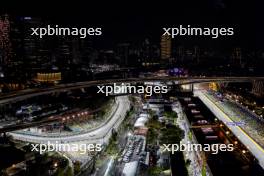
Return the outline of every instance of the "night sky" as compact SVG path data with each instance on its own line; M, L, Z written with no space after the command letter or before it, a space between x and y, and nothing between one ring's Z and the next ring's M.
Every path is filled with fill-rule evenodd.
M209 37L180 37L174 40L179 43L188 43L208 46L225 47L239 46L250 49L263 48L264 31L263 22L263 9L260 2L253 1L243 2L238 0L234 1L228 0L187 0L175 1L162 1L158 3L134 1L131 2L125 1L117 3L108 3L96 1L96 3L92 1L64 1L60 2L38 1L33 1L30 3L24 3L19 1L6 4L1 4L1 12L10 14L28 16L37 16L50 20L56 24L62 24L66 26L77 25L84 27L103 27L103 40L106 45L110 45L119 42L127 41L130 42L137 42L149 38L153 43L158 43L162 32L162 27L174 27L180 24L189 24L193 26L208 27L234 27L235 31L235 36L213 39Z

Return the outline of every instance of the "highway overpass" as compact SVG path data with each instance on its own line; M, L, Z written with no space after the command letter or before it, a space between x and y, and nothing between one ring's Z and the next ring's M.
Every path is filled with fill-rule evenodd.
M178 85L189 84L201 83L210 82L250 82L256 80L264 80L264 77L173 77L167 76L169 77L158 77L136 78L119 79L101 80L91 81L72 83L66 84L62 84L55 86L47 88L37 89L28 89L0 96L0 104L6 104L26 99L36 96L48 94L56 92L62 92L70 90L78 89L92 86L109 84L114 83L141 83L151 81L159 81L164 82L175 81ZM59 116L52 119L46 119L38 122L34 122L21 124L11 125L0 129L0 133L3 133L17 130L36 126L62 120Z
M102 80L90 81L80 82L65 84L61 84L47 88L43 88L27 89L11 93L3 94L0 98L0 105L7 104L14 102L19 101L37 96L49 94L57 92L64 92L70 90L79 89L93 86L110 84L113 83L142 83L150 81L158 81L165 82L174 81L176 85L177 83L178 85L191 84L199 83L218 82L251 82L255 80L262 81L264 81L264 77L177 77L167 76L165 77L154 77L136 78L114 79Z

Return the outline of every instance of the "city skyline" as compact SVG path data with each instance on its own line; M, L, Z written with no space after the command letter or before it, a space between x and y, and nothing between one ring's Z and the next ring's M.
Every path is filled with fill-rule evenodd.
M191 0L152 2L132 2L68 1L58 2L51 1L15 2L11 0L0 4L0 176L103 176L107 175L128 176L264 176L264 44L264 24L262 19L264 12L260 2L254 1L248 2L224 0Z
M225 40L210 40L201 38L185 37L177 38L179 42L187 43L194 43L208 46L215 45L219 48L229 46L239 45L243 47L251 49L256 48L263 48L261 42L263 35L261 31L263 28L263 24L258 22L262 13L257 2L249 4L234 2L223 2L219 0L208 3L199 3L190 1L190 3L180 3L170 6L165 3L159 5L155 3L151 4L143 4L139 6L135 3L130 4L130 8L121 3L120 6L125 8L119 8L118 3L110 5L108 7L95 3L90 3L96 8L90 8L79 2L72 4L72 8L69 4L57 4L55 3L50 6L45 4L41 7L31 8L23 3L18 9L10 4L1 12L17 16L25 16L40 17L50 21L55 24L59 23L67 26L76 25L82 26L99 25L104 29L104 43L108 43L107 46L111 46L112 42L117 43L123 40L134 42L148 38L156 43L159 43L159 36L162 32L162 27L171 27L182 24L187 25L215 27L235 27L235 36L223 39ZM45 13L45 9L49 9L49 13ZM105 12L104 14L99 12Z

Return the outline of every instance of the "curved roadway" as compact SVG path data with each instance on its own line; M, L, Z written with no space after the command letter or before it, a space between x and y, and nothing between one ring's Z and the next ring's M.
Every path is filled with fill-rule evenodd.
M116 129L121 124L124 119L126 115L126 113L129 109L130 107L130 103L127 96L122 96L118 97L117 98L117 102L119 105L117 109L110 120L105 124L99 128L96 129L92 131L86 133L68 136L58 137L52 137L36 136L24 134L15 133L10 133L13 137L14 139L33 143L47 143L48 141L51 143L57 143L55 142L62 143L75 142L86 141L90 143L103 143L108 140L108 139L111 135L111 133L112 129Z

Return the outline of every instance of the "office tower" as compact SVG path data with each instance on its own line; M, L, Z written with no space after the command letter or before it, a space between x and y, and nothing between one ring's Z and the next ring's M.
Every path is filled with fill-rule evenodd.
M178 48L177 46L177 52L176 50L177 54L176 53L177 60L179 60L181 62L183 62L185 55L185 48L183 46L179 46Z
M200 48L197 46L194 47L193 56L197 63L201 62L200 61Z
M60 69L64 69L69 66L73 63L72 50L72 40L70 38L66 37L60 37L58 41L58 46L56 52L57 59L56 61Z
M120 43L119 45L118 43L117 50L117 55L120 59L120 64L123 66L127 66L128 62L129 51L130 45L129 43Z
M10 24L8 15L3 15L5 16L0 16L0 48L1 52L0 52L2 56L0 57L1 59L1 64L3 65L7 65L11 60L11 50L10 33Z
M89 65L89 63L92 63L97 60L98 54L96 50L93 46L93 42L90 38L86 38L84 39L79 39L78 42L78 49L75 50L78 52L79 52L79 62L83 63L85 65ZM74 57L78 57L76 56L78 55L74 56ZM76 47L75 45L74 47Z
M47 37L44 37L40 39L38 36L31 35L32 33L31 27L32 28L40 27L44 25L44 23L40 18L26 17L22 17L16 22L20 29L23 32L21 36L22 40L22 44L23 52L22 50L23 56L23 61L26 65L31 67L33 71L34 70L45 69L49 67L51 67L46 63L50 63L51 59L51 52L53 47L52 45L51 38Z
M170 59L171 57L171 37L167 35L162 35L161 38L160 46L161 48L161 59Z
M257 96L262 97L264 96L264 90L263 92L264 88L264 82L262 81L258 81L254 80L253 83L252 89L252 93Z
M242 55L241 48L237 47L238 48L234 48L232 55L232 63L235 65L239 64L241 67L242 63Z

